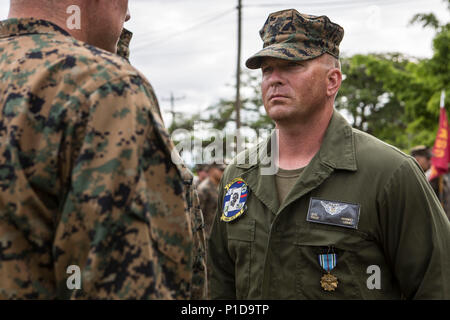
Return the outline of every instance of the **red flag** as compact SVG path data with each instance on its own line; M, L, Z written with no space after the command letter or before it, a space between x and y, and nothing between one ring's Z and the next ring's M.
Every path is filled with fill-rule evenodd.
M447 173L448 169L448 164L450 159L449 148L448 120L444 106L445 94L443 90L441 97L439 128L433 149L433 153L431 171L429 178L430 181L435 178L445 173Z

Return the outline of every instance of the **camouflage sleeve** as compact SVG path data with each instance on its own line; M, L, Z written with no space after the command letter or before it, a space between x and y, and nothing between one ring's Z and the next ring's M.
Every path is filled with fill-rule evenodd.
M192 291L191 299L197 300L206 299L208 295L207 290L207 286L206 250L206 243L204 219L200 205L198 194L195 188L192 185L188 190L189 195L188 196L192 202L192 211L191 216L194 235L194 262L193 266Z
M130 76L111 81L94 91L88 98L88 111L77 120L74 126L83 128L73 138L79 145L72 158L73 164L63 164L70 169L70 185L61 209L61 215L56 223L56 232L53 249L56 283L61 298L116 299L184 299L190 297L190 286L193 275L193 237L190 218L187 213L183 181L177 168L171 161L170 152L159 133L160 129L155 121L152 103L154 97L141 77ZM69 290L66 285L67 269L71 265L80 266L82 278L81 290Z

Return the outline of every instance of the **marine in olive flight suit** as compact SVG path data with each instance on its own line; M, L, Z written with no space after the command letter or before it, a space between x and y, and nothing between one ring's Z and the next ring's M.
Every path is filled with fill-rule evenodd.
M241 154L226 169L220 185L218 209L208 245L211 299L450 299L450 224L419 166L411 157L367 134L352 128L338 112L330 108L332 113L318 151L305 167L294 170L280 170L275 174L265 174L263 170L274 153L272 141L276 136ZM266 57L295 61L316 59L326 53L338 58L339 54L338 46L343 36L343 29L324 16L317 17L300 14L293 9L270 14L261 32L265 48L247 61L247 67L254 69L259 68ZM286 183L292 186L287 191L281 186Z
M0 22L0 168L0 299L66 299L73 298L96 299L200 299L206 297L205 242L202 217L197 194L192 185L193 176L182 162L175 164L172 159L174 147L163 124L155 94L148 80L127 62L130 33L124 32L119 42L118 52L122 57L74 38L63 28L49 21L30 18L13 18ZM73 264L81 269L81 287L73 290L67 286L68 268Z

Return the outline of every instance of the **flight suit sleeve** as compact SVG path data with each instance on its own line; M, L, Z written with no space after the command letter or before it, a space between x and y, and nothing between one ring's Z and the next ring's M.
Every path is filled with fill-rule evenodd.
M229 254L228 250L226 228L226 224L220 221L224 191L223 177L219 187L218 204L208 244L208 256L209 284L210 298L214 300L219 299L223 300L230 299L236 299L235 278L235 266L233 261ZM226 174L225 170L224 178Z
M402 291L404 298L409 299L450 299L450 224L437 198L418 165L413 160L408 159L396 170L385 187L379 205L381 213L380 218L384 250Z
M172 162L166 145L160 137L160 129L154 119L153 93L149 91L143 79L138 76L129 76L108 82L89 95L84 110L74 122L74 132L71 143L78 146L73 148L71 164L63 164L70 169L70 184L61 209L62 214L56 222L56 233L53 245L53 256L56 284L61 298L113 299L189 299L192 278L193 252L193 235L187 209L183 181L177 168ZM81 289L69 289L66 284L67 268L73 264L81 269Z

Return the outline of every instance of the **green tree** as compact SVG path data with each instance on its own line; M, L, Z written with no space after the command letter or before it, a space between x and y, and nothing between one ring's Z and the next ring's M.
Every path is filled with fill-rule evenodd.
M231 135L236 134L236 119L235 100L233 96L229 98L221 98L218 102L195 114L188 118L177 117L176 121L169 127L169 132L172 133L177 129L184 129L197 134L202 135L202 131L208 136L208 129L212 129L221 130L223 137L222 145L224 151L228 149L234 150L234 145L231 145L237 141L226 141L227 135ZM244 70L242 75L241 102L241 136L246 143L253 142L253 139L258 136L260 130L269 130L274 128L274 124L270 118L266 115L261 97L259 76ZM202 136L202 147L204 148L214 142L215 137L206 138ZM184 136L173 136L176 146ZM198 159L200 155L194 154L193 157ZM199 150L194 150L194 152L199 152ZM191 142L194 143L193 137ZM226 143L230 144L227 147Z
M389 143L405 148L405 142L398 133L406 129L406 123L403 115L404 111L404 107L393 93L386 91L381 81L377 80L374 76L369 74L367 68L365 61L367 56L361 55L356 55L349 58L342 58L341 61L343 76L343 83L336 99L336 108L342 111L349 116L352 126L375 136ZM403 55L399 53L393 53L391 54L384 54L372 55L377 59L387 64L400 69L404 69L408 63L408 59Z
M411 59L405 64L399 64L375 55L357 56L357 63L364 66L367 74L383 85L384 90L395 97L404 109L404 113L401 118L406 127L400 126L397 131L398 136L396 145L405 150L416 144L425 144L431 146L434 141L438 124L440 92L447 89L447 102L449 94L450 66L450 23L443 24L432 14L416 14L410 23L421 23L424 27L428 26L436 29L436 34L433 40L433 55L431 59L415 60ZM449 5L450 11L450 0L445 0Z
M271 119L266 115L261 96L261 82L258 76L245 70L242 75L242 86L241 90L242 94L241 101L241 126L243 130L251 130L255 132L260 129L271 129L275 127ZM213 128L221 130L228 128L236 128L235 124L236 118L235 101L234 97L227 99L222 99L217 103L207 108L206 113L210 115L204 121L212 125Z

